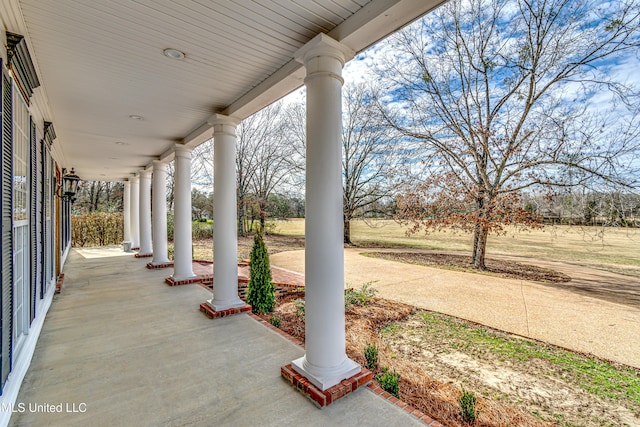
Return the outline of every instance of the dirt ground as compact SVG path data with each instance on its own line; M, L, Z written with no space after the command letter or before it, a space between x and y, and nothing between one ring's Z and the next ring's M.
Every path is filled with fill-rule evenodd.
M439 333L418 313L399 323L391 331L382 335L382 339L394 354L416 364L438 380L463 386L495 401L513 405L528 412L561 425L592 426L634 426L640 423L640 407L624 407L617 399L598 396L588 392L580 385L580 377L543 358L533 358L523 361L510 358L482 347L462 342L454 336ZM479 327L455 318L456 323L465 328L475 328ZM522 340L497 331L490 331L509 340ZM530 342L535 346L551 347L540 343Z
M565 274L546 268L519 262L500 260L488 258L486 261L486 269L482 274L491 274L499 277L510 278L551 283L561 283L568 282L572 279ZM435 267L446 268L459 271L474 272L472 265L472 257L469 255L456 255L448 253L399 252L370 252L367 255L395 261Z
M275 235L266 235L265 240L270 254L286 251L296 250L304 248L304 238L291 236ZM212 239L200 239L193 241L193 258L198 259L213 260L213 243ZM253 245L253 236L238 236L238 259L248 259Z

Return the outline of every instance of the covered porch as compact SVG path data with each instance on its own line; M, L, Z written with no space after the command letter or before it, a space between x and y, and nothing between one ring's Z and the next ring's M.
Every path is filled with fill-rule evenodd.
M71 426L104 425L372 425L399 426L424 425L420 420L365 387L320 411L280 376L280 367L305 353L303 349L245 314L211 321L197 310L198 303L212 295L203 287L195 284L173 287L164 284L165 271L144 269L146 261L129 256L115 256L107 250L71 251L67 262L63 292L54 301L43 329L28 373L25 378L17 400L25 405L24 413L16 406L10 425L62 425ZM57 413L52 407L61 403L62 413Z
M341 151L342 70L347 62L377 41L440 5L443 0L322 0L254 2L200 1L83 3L74 1L6 0L0 7L4 38L16 46L2 54L3 99L8 107L12 96L20 107L3 109L4 130L16 124L30 130L30 138L15 139L8 130L3 140L8 160L14 152L27 153L19 161L30 166L28 173L4 164L3 231L23 227L12 253L31 253L3 277L2 396L3 409L22 402L88 404L63 424L79 424L114 425L125 419L144 424L213 424L220 418L232 423L244 415L263 424L287 424L282 417L307 417L314 409L279 379L280 367L292 364L294 371L323 392L361 373L362 367L348 358L345 351L343 229ZM202 303L218 314L248 308L238 295L236 215L236 128L243 120L303 85L306 89L306 349L302 349L278 337L243 314L236 319L209 320L197 311ZM137 257L100 257L89 259L72 252L65 266L69 229L72 195L62 195L58 183L69 168L85 180L123 182L124 240L138 250ZM193 148L213 138L215 294L193 285L173 289L163 284L164 278L187 282L197 277L192 268L191 213L191 157ZM313 417L321 424L366 423L367 419L382 423L380 400L366 392L347 399L349 410L343 405ZM168 163L174 161L174 247L173 272L145 269L149 257L153 266L168 265L166 188ZM52 296L42 278L42 252L55 259L55 275L64 272L68 290L58 302L39 337ZM0 423L39 424L41 417L70 415L23 411L2 412ZM30 219L24 221L19 208L11 212L12 200L29 200ZM10 183L17 178L29 184L14 198ZM47 226L53 234L46 249L38 236ZM10 320L19 317L20 335L12 340ZM56 199L53 224L46 223L52 199ZM33 308L28 320L21 302ZM385 425L392 425L398 414L394 410ZM51 186L47 201L39 189ZM29 343L19 352L18 339ZM11 257L4 257L3 263L11 268ZM28 368L27 383L20 384Z

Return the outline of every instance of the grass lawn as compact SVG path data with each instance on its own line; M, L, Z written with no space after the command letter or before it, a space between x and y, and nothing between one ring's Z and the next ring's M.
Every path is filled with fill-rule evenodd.
M541 229L525 230L509 229L506 235L491 235L488 241L487 254L518 256L592 266L620 273L640 276L640 229L567 226L547 226ZM441 250L470 252L472 247L472 238L470 234L448 232L420 233L410 236L406 236L406 228L391 220L352 221L352 240L357 246L408 247ZM294 219L277 222L276 233L299 237L304 237L304 219Z

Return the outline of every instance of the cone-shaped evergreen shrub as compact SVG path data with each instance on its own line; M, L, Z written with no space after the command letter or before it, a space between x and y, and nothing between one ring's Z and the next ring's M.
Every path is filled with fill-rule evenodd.
M262 231L257 231L255 236L250 258L250 279L248 287L247 299L247 303L252 306L252 312L259 314L265 314L273 311L275 306L275 288L272 282L270 268L268 251L262 235Z

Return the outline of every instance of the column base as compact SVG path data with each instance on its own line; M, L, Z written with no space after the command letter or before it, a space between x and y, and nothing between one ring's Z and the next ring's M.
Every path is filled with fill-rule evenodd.
M230 316L231 315L239 314L249 312L253 309L251 306L244 303L242 306L217 311L213 309L209 302L205 302L200 305L200 311L205 314L208 318L213 319Z
M221 311L247 306L247 304L238 297L236 299L224 301L216 301L214 297L210 300L207 300L206 303L210 307L216 312Z
M146 267L149 269L157 269L173 267L174 263L171 261L166 261L168 262L160 263L162 262L156 263L153 262L147 263Z
M154 255L151 253L138 253L134 255L136 256L134 257L139 258L144 258L151 257Z
M281 376L307 397L321 409L333 403L337 400L353 392L357 389L366 385L372 381L373 377L372 372L364 368L356 374L340 381L339 383L325 390L321 390L313 384L306 378L294 370L291 364L281 367Z
M362 367L357 363L347 358L338 366L330 369L315 367L306 361L306 356L304 356L291 362L292 369L304 377L315 386L323 391L339 383L343 380L354 376L362 371Z
M202 278L196 275L190 276L171 276L165 279L165 281L168 285L173 286L183 285L188 284L201 282Z

